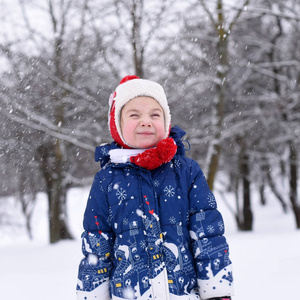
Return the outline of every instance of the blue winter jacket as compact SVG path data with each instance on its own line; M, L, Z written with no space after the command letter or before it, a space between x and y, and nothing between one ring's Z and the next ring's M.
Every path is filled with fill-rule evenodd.
M84 259L80 262L77 290L77 299L102 299L155 299L160 300L191 299L205 299L232 294L232 273L228 247L224 235L224 224L213 194L209 189L205 178L197 162L184 156L184 148L181 139L185 132L178 127L174 127L170 135L175 141L178 147L177 153L170 162L150 171L129 163L116 164L109 161L109 150L117 148L116 144L101 146L96 149L96 161L100 161L102 168L96 175L91 189L84 217L84 231L82 235Z

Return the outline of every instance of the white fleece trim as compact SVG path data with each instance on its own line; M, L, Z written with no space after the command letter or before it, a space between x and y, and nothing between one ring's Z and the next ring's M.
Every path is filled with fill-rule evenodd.
M104 282L99 286L93 290L89 292L87 291L83 291L77 290L76 293L76 299L79 300L111 300L110 296L109 287L109 280L108 280Z
M150 300L148 299L157 300L171 300L169 291L167 273L167 272L165 267L155 278L151 279L149 279L150 287L143 295L140 294L139 283L135 291L131 294L133 297L127 298L121 298L117 296L112 295L112 300L120 300L131 299L135 299L133 296L137 297L136 300ZM188 298L180 298L180 300L186 300L190 298ZM174 300L178 300L175 297ZM192 297L191 300L195 300Z
M179 295L175 295L171 293L170 294L170 300L201 300L199 294L197 294L193 291L192 290L191 294L178 296Z
M168 280L166 268L164 268L159 274L159 275L152 279L149 279L150 285L151 283L152 295L153 299L158 300L162 300L160 299L166 300L170 300L170 298Z
M129 161L131 156L136 156L141 153L145 151L147 149L114 149L109 151L110 158L111 162L116 163L125 163Z
M234 288L233 283L223 278L223 276L228 276L228 272L232 272L232 264L228 265L217 273L216 276L213 276L210 265L206 268L208 271L208 275L209 279L205 280L197 279L197 282L199 287L199 291L201 299L206 299L225 296L233 296L234 292Z

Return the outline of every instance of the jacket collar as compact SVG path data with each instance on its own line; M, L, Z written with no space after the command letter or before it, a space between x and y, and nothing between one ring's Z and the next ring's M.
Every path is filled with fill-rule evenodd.
M111 144L103 144L97 147L96 146L95 155L95 161L100 163L101 168L105 166L111 159L110 154L110 150L118 149L122 149L123 150L116 142L112 142ZM186 156L185 155L185 148L181 138L187 133L177 125L172 128L171 129L170 133L170 137L173 138L177 146L177 151L176 155ZM139 150L137 149L130 149L133 150Z
M111 149L109 152L110 157L110 161L113 163L123 163L130 162L130 157L135 156L142 153L148 149Z

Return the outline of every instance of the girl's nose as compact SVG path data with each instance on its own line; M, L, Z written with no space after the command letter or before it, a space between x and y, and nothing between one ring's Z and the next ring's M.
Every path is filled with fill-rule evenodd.
M147 119L143 119L143 121L142 119L140 125L143 127L152 127L151 121Z

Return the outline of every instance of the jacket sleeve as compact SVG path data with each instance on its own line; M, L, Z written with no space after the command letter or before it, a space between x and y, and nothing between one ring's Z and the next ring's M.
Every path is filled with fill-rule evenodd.
M85 230L82 235L82 250L84 257L79 266L77 290L77 300L90 299L94 299L96 298L106 300L110 299L109 288L109 277L112 266L111 256L112 252L114 237L110 224L109 210L110 211L105 191L102 185L101 179L98 173L95 177L90 193L85 211L83 225Z
M223 219L220 213L217 209L217 204L214 196L209 188L203 173L197 163L193 162L191 166L191 184L189 192L190 210L190 218L189 227L197 274L197 282L201 299L207 299L217 297L228 296L233 295L233 288L232 265L229 256L229 250L228 245L224 236L224 224Z

